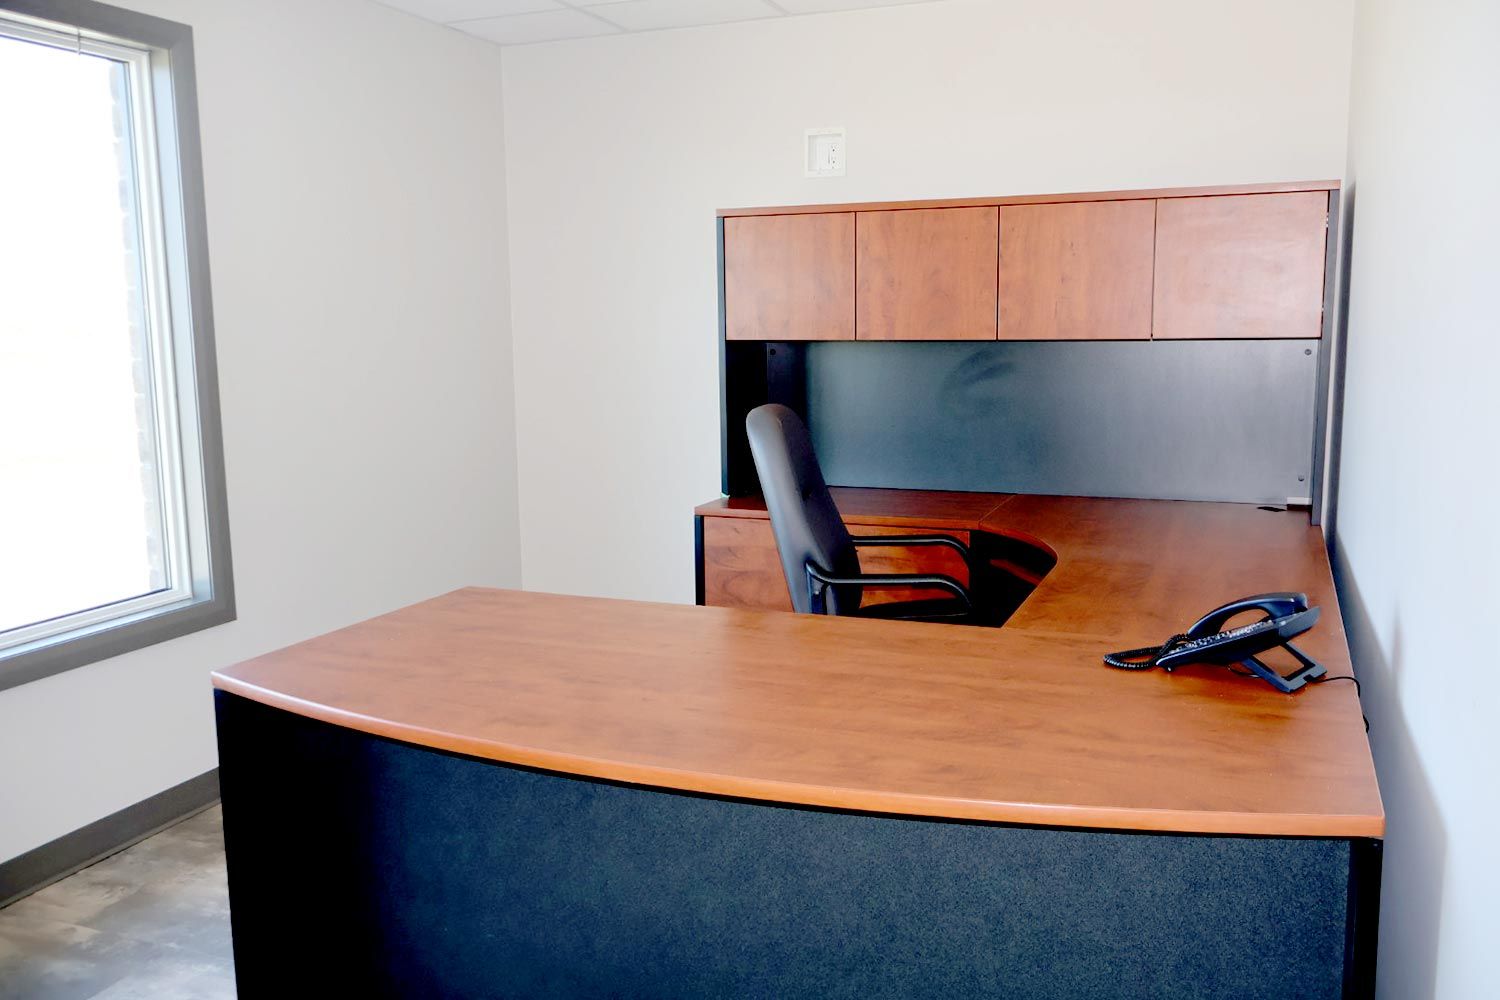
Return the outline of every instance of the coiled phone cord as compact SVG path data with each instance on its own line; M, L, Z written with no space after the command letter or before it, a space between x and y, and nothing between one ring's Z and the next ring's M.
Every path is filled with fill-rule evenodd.
M1150 646L1104 654L1103 661L1108 666L1124 670L1147 670L1157 666L1161 658L1189 640L1189 636L1183 632L1173 636L1160 646Z

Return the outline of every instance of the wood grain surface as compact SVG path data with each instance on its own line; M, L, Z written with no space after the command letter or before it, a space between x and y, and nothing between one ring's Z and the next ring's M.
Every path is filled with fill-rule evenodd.
M903 527L925 526L966 530L978 527L983 518L1012 495L1006 494L851 487L831 487L830 492L840 513L847 525L883 525ZM698 506L693 513L709 517L732 517L764 519L769 516L762 497L719 498Z
M1117 340L1150 338L1156 201L1133 200L1001 207L1000 213L999 340Z
M1006 628L992 629L619 601L486 589L464 589L214 673L216 687L309 717L434 748L590 777L753 799L921 816L1095 828L1292 836L1380 837L1385 818L1352 684L1315 685L1291 697L1214 667L1129 674L1100 666L1102 651L1163 639L1212 606L1257 590L1306 589L1325 615L1302 645L1340 675L1350 666L1320 532L1301 515L1230 504L1012 497L982 515L983 530L1047 543L1059 560Z
M721 218L840 212L974 207L1136 199L1154 199L1240 195L1244 194L1340 190L1339 180L1316 180L1311 181L1126 190L1018 195L854 203L839 203L721 209L716 213Z
M853 340L855 278L854 217L852 213L735 219L724 222L724 289L727 340Z
M1328 202L1326 191L1168 200L1157 203L1153 335L1154 339L1320 338L1324 300Z
M998 260L997 210L991 207L859 213L856 218L856 340L994 340L996 335L996 291Z

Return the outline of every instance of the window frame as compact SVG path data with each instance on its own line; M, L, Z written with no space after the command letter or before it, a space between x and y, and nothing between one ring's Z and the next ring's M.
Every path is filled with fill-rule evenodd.
M169 588L11 630L10 644L0 650L0 691L229 621L236 618L213 327L192 30L186 25L86 0L0 0L0 16L8 35L75 44L81 51L127 62L131 67L132 127L151 356L163 508L181 531L164 533Z

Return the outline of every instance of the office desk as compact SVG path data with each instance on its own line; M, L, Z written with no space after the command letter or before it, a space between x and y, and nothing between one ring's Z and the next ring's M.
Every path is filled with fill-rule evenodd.
M1165 619L1155 553L1132 546L1175 536L1147 507L1111 529L1079 508L1020 505L1014 530L1053 530L1058 557L1022 627L993 630L470 589L456 592L215 673L237 974L247 998L284 988L287 968L307 967L305 986L370 995L1229 997L1369 995L1384 816L1352 685L1330 683L1290 697L1215 670L1128 674L1099 667L1099 632L1115 629L1128 606ZM1339 674L1337 619L1331 613L1308 640ZM1252 559L1250 580L1213 565L1242 591L1259 587ZM1066 612L1070 602L1099 607L1099 621ZM1124 638L1154 637L1155 621L1128 627ZM1205 510L1206 527L1233 516Z
M791 611L791 604L764 503L760 498L728 498L708 502L695 509L697 603L715 606ZM854 488L835 488L831 491L851 532L858 535L943 533L970 545L984 517L1011 496L1006 494ZM968 584L968 570L960 557L949 548L902 549L881 547L863 550L860 555L863 570L872 573L943 573ZM938 596L934 591L873 589L865 592L866 604Z
M1261 592L1301 590L1325 610L1317 629L1297 641L1336 674L1350 672L1348 650L1322 533L1302 511L1268 511L1249 504L1063 497L835 487L830 492L853 535L946 532L972 544L986 539L1026 577L1028 594L1004 627L1008 633L1022 630L1097 637L1101 651L1160 643L1211 609L1238 597ZM756 497L708 501L694 510L698 541L697 565L700 604L789 610L790 602L764 502ZM871 550L886 561L868 571L935 571L965 577L961 562L948 550Z

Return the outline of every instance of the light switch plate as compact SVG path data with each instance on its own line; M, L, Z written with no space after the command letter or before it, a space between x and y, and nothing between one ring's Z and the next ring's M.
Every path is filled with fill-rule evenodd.
M845 129L841 127L806 129L805 136L804 167L806 177L829 177L845 175L846 145Z

